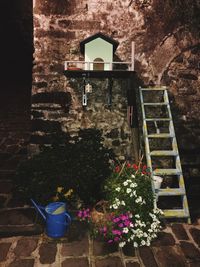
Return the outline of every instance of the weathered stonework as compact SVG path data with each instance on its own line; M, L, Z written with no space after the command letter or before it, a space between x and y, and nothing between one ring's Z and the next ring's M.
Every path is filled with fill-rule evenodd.
M193 34L185 28L180 26L175 20L169 21L163 7L164 3L156 1L118 1L100 0L48 1L34 0L34 45L35 49L33 74L32 99L33 132L31 139L32 150L37 151L38 144L47 142L51 131L56 129L67 133L72 136L76 135L79 129L95 127L103 130L104 144L112 148L121 159L133 157L132 133L126 119L126 110L127 104L126 93L127 81L115 80L113 90L113 102L111 110L107 107L106 102L105 80L90 80L93 84L93 93L89 96L88 107L83 110L81 102L81 80L66 79L63 74L63 60L83 60L79 47L79 42L87 37L100 31L119 41L119 46L116 52L116 57L123 61L130 61L131 42L135 41L136 45L135 58L135 69L143 84L156 84L169 85L169 90L172 110L184 173L191 209L199 212L196 204L199 200L200 190L198 179L200 175L199 163L200 159L199 152L199 105L200 101L199 94L199 63L200 59L199 48L199 39L197 35ZM63 103L59 102L55 94L63 95Z

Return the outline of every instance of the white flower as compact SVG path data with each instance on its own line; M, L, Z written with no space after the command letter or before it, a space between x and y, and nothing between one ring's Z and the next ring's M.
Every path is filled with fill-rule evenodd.
M115 190L119 192L120 192L121 188L120 190L120 187L117 187Z
M142 247L143 246L147 243L143 240L141 242Z
M123 233L128 233L129 231L130 230L126 227L127 228L123 228Z
M117 207L119 206L115 204L114 203L112 207L115 209L119 208Z
M131 193L132 190L129 188L128 187L126 191L128 195L130 193Z
M119 245L119 247L124 247L126 243L124 242L120 242Z
M141 196L140 196L134 201L137 203L141 203L143 201Z
M134 188L138 186L137 185L136 183L132 183L131 182L130 187Z
M138 247L138 243L136 242L134 242L133 245L134 247Z
M132 174L131 177L134 178L135 178L135 175Z
M122 183L124 184L122 185L127 186L128 184L128 182L126 181Z
M137 214L136 213L135 218L140 218L140 216L141 215Z
M121 201L121 205L125 206L126 205L124 201Z

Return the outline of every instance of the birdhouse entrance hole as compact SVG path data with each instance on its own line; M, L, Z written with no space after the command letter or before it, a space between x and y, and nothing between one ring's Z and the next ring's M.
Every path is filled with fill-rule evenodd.
M101 58L96 58L95 60L94 58L93 70L104 70L104 60Z

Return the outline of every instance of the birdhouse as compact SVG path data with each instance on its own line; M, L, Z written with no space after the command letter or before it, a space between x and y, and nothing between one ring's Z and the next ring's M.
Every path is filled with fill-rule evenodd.
M85 70L112 70L113 57L115 50L116 50L119 43L113 39L101 33L98 33L91 36L80 42L80 48L81 52L84 56L85 62Z

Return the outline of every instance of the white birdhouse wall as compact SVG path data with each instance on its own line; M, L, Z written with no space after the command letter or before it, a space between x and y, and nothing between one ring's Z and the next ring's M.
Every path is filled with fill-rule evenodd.
M102 39L100 38L98 38L86 44L85 45L85 61L87 62L92 61L92 62L96 59L101 59L105 62L112 62L113 60L113 45ZM89 64L86 63L85 69L89 70L93 70L93 63ZM105 63L104 66L104 70L108 70L112 69L112 67L109 63Z

